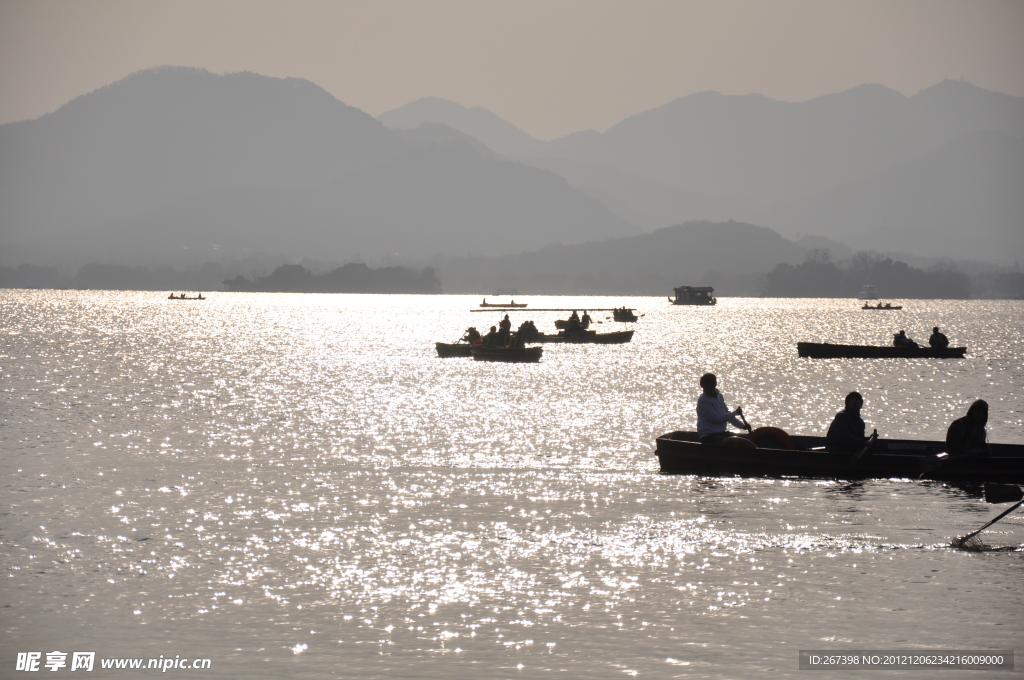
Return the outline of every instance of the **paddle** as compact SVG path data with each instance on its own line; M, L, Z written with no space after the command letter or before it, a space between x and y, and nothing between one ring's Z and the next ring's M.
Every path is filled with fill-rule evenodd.
M749 434L752 430L751 426L749 424L746 420L744 415L741 410L738 414Z
M1024 505L1024 500L1021 500L974 532L960 538L955 539L952 543L953 547L977 550L981 548L980 541L978 545L972 544L968 546L967 542L998 521L1018 508Z
M871 447L873 443L877 440L878 436L877 430L874 430L872 435L868 439L863 449L859 452L855 454L851 460L851 465L856 464L859 460Z

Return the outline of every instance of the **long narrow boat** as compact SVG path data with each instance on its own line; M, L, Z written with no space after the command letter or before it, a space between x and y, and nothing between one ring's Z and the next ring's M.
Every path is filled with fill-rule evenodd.
M967 347L951 347L945 348L923 347L912 348L889 346L870 346L821 343L799 342L797 346L799 356L813 358L964 358Z
M915 440L879 439L872 450L860 457L850 453L832 453L825 450L825 437L790 436L793 449L771 448L756 448L749 443L729 442L717 445L700 444L696 432L676 431L657 438L656 450L662 473L757 477L798 477L818 479L919 478L957 482L987 482L1024 483L1024 445L990 444L991 456L952 458L945 453L945 442Z
M479 307L484 308L526 308L529 303L515 303L514 301L507 303L488 303L485 298L480 304Z
M591 330L569 331L560 331L557 335L538 334L532 341L547 343L579 343L602 344L621 344L630 342L635 331L631 330L602 333Z
M483 361L514 362L538 362L541 358L543 351L543 347L486 347L479 345L473 345L469 352L474 360Z

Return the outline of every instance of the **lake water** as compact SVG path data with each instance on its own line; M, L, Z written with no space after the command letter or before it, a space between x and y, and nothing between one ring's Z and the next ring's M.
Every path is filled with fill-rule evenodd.
M885 436L937 440L977 397L990 401L990 441L1024 444L1024 301L904 301L904 311L861 311L856 300L725 298L712 308L673 307L663 298L523 298L533 307L637 307L634 342L619 346L547 345L539 364L511 365L437 358L433 344L499 322L498 312L470 313L482 296L210 294L207 301L167 301L160 293L2 290L0 294L1 469L5 501L0 526L3 586L0 592L0 662L7 678L18 652L92 651L99 657L210 658L212 669L167 672L194 677L349 678L737 678L768 670L778 677L827 677L797 671L798 649L1018 649L1017 669L1024 667L1024 551L968 553L948 548L951 538L977 528L1004 507L985 505L978 490L913 480L839 482L662 476L658 472L654 438L675 429L694 429L698 376L712 370L730 406L742 405L752 426L774 425L796 434L822 434L849 390L863 392L865 421ZM887 344L900 328L922 342L935 324L968 352L966 360L809 360L796 357L797 340ZM983 534L992 546L1024 544L1024 512ZM512 311L513 325L529 318L550 333L556 312ZM623 329L595 311L599 331ZM927 670L889 673L893 677L929 677ZM96 675L128 677L127 671L101 670Z

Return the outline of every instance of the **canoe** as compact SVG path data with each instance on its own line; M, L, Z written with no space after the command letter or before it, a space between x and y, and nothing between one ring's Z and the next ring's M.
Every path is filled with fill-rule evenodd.
M516 303L512 302L508 303L489 303L485 301L479 304L479 307L484 308L526 308L528 305L528 303Z
M909 348L890 346L870 346L799 342L797 346L799 356L813 358L964 358L966 347L955 347L941 348L925 347Z
M630 342L635 331L631 330L606 333L600 333L590 330L570 331L562 331L555 335L540 334L533 341L545 343L579 343L602 344L620 344Z
M895 310L902 310L903 306L876 307L876 306L865 305L860 308L863 310L876 310L880 311Z
M724 445L701 445L695 432L676 431L657 438L656 450L662 473L756 477L797 477L819 479L919 478L955 482L977 482L1024 483L1024 445L990 444L991 453L989 457L950 458L945 452L945 442L914 440L878 439L874 449L854 461L856 455L851 453L832 453L825 450L825 437L791 435L795 451L776 448L748 448Z
M555 328L562 330L568 329L569 325L569 321L564 319L559 319L554 322ZM580 321L580 328L585 329L589 328L591 321Z
M483 361L516 362L537 362L542 358L543 347L487 347L475 345L470 348L470 354L474 360Z
M448 343L436 342L435 345L439 357L469 357L470 353L471 345L467 343Z

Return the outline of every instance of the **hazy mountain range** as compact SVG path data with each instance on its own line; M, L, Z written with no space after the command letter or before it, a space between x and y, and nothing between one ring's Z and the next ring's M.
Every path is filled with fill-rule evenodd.
M874 84L798 103L781 102L758 95L726 96L711 91L692 95L628 118L602 134L588 130L548 142L534 140L493 114L434 99L422 99L378 117L393 128L409 128L425 122L445 124L472 136L495 151L556 172L630 222L646 230L694 219L738 219L775 228L784 234L811 233L844 240L859 248L907 250L921 255L1001 260L1024 259L1024 184L1022 142L1024 138L1024 99L980 89L966 82L948 80L910 97Z
M470 255L510 257L523 251L611 268L628 260L640 268L653 231L688 222L699 223L700 239L656 241L655 257L712 270L706 253L732 244L736 254L721 257L722 271L753 273L799 258L808 248L778 235L816 234L860 248L1009 263L1024 256L1024 100L949 80L910 98L873 84L795 104L757 96L692 95L626 119L604 133L585 131L547 142L535 139L492 113L437 99L419 100L374 119L304 80L271 78L248 73L216 75L197 69L161 68L138 73L79 98L40 119L0 125L0 263L164 260L193 262L262 253L341 260L395 257L408 261L449 261ZM771 228L780 242L749 261L733 228L706 224L733 220ZM621 251L613 257L598 256L607 238Z

